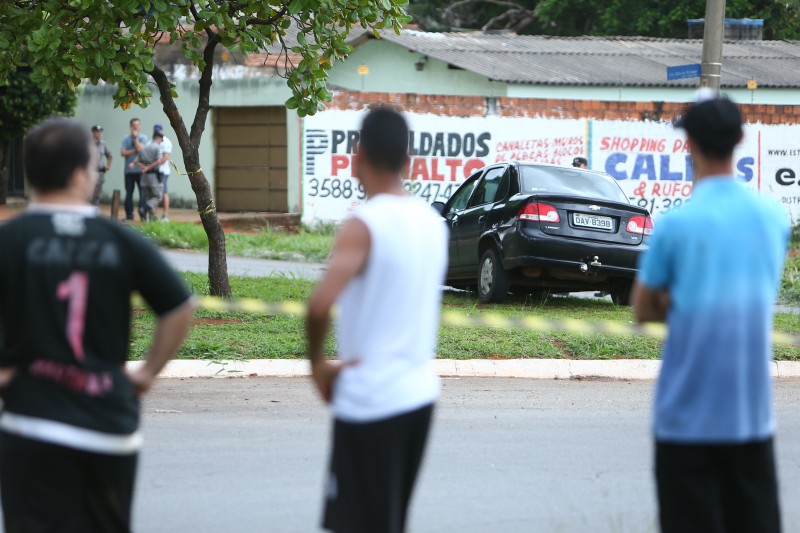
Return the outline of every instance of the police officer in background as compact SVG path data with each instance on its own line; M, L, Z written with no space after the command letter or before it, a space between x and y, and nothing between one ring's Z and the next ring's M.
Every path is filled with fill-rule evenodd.
M102 137L103 127L99 125L93 125L91 128L93 139L93 145L97 152L98 180L92 196L91 203L96 206L99 205L105 173L109 170L112 162L112 155Z

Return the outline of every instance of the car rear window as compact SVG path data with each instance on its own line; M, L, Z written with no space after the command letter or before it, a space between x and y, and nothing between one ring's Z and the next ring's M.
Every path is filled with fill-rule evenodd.
M522 194L564 194L576 196L605 199L625 203L629 203L628 199L619 186L611 177L598 173L586 172L574 169L554 167L520 166L520 186Z

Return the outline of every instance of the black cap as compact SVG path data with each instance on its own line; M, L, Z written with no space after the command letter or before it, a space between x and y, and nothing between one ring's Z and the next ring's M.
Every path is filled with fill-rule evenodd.
M711 98L702 100L690 106L684 114L675 121L674 126L686 131L688 137L696 141L701 150L710 154L723 155L730 154L743 135L741 113L737 105L725 97L716 96Z
M92 133L93 132L98 131L103 131L103 127L99 125L93 125L91 128Z
M575 157L572 162L572 166L574 167L578 167L582 165L584 165L588 166L588 161L586 158L582 157Z

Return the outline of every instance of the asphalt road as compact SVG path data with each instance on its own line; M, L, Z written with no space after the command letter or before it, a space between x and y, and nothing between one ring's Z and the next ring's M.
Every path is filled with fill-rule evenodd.
M652 382L550 381L478 378L445 380L443 396L437 408L429 449L412 507L409 532L510 533L550 532L639 533L655 531L655 501L651 470L650 409ZM305 379L280 378L266 379L237 378L229 379L161 380L144 405L145 448L141 457L134 524L138 532L266 532L285 533L318 531L324 470L327 457L329 416ZM800 382L781 382L776 386L779 426L777 441L785 532L800 530L800 463Z
M227 261L229 274L238 276L261 277L278 275L304 279L316 280L320 278L323 270L323 265L319 264L236 257L228 257ZM201 252L166 250L161 249L163 254L176 270L204 274L208 272L208 255Z

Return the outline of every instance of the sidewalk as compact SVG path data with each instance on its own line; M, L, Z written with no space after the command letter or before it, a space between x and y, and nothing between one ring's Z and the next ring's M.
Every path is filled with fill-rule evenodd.
M618 380L625 381L657 379L661 364L661 360L576 360L554 359L523 359L501 360L471 359L467 360L438 359L433 361L435 371L442 377L458 378L471 377L540 379L549 380ZM262 359L253 360L171 360L158 377L167 378L261 377L303 377L311 375L308 360L286 359ZM794 361L771 362L771 375L777 379L800 379L800 362ZM143 361L131 361L126 365L131 369L139 368Z

